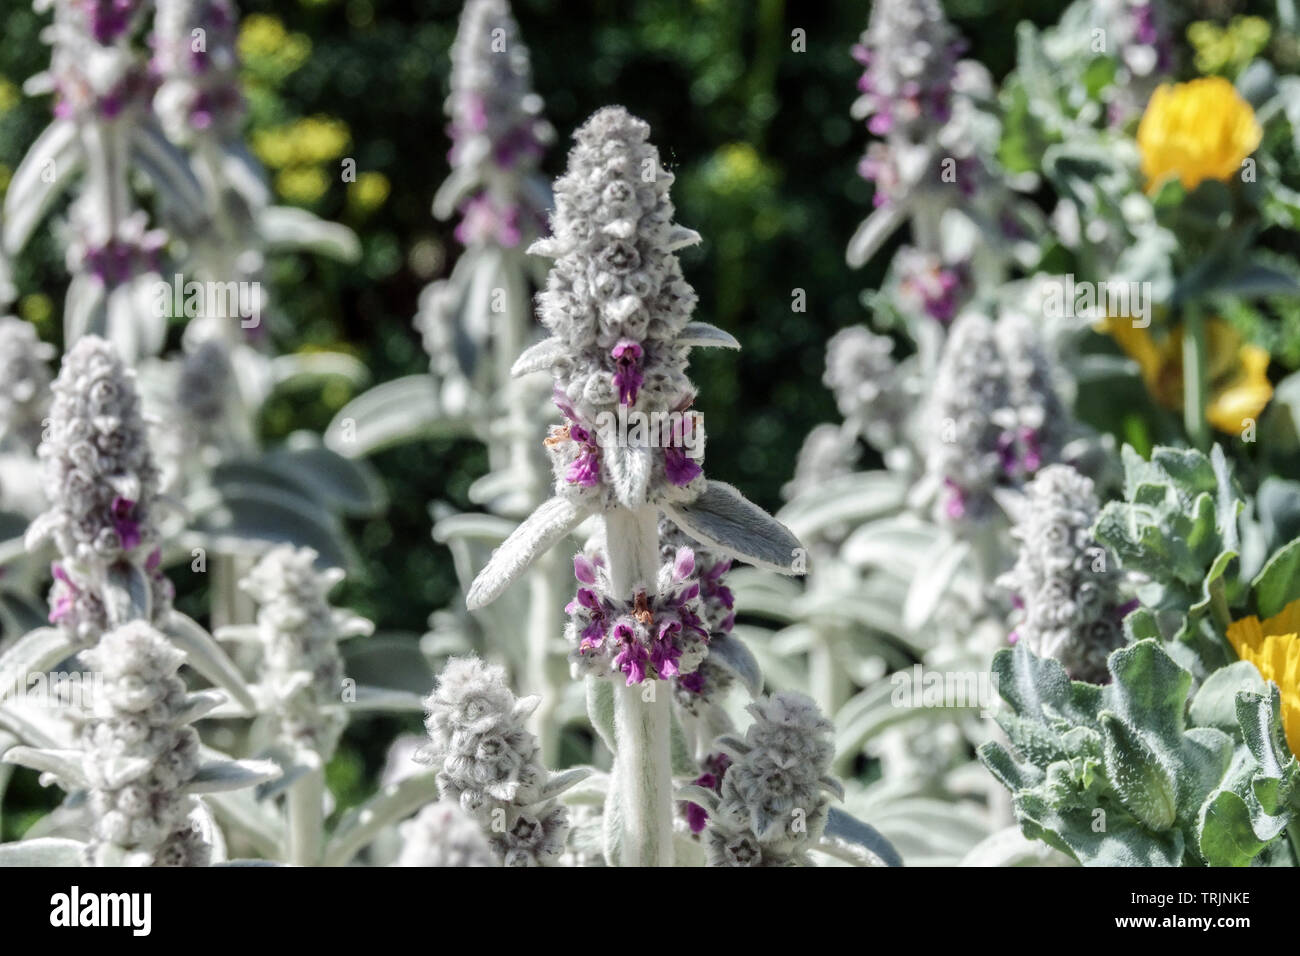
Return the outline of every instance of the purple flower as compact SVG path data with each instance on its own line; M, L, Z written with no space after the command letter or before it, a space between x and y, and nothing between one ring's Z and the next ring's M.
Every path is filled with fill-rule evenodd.
M620 653L614 659L614 666L626 675L626 686L642 683L646 676L646 665L649 660L649 654L637 639L635 629L625 622L621 622L614 627L613 637L621 644Z
M575 555L573 559L575 578L582 583L590 585L595 584L596 578L596 569L594 563L585 555L580 553Z
M139 522L134 516L136 502L117 495L112 501L111 512L111 521L118 535L124 550L130 550L138 546L142 539Z
M673 578L677 581L683 581L690 577L695 568L695 556L693 550L687 546L683 546L677 549L674 560Z
M83 0L83 4L88 20L90 33L98 44L108 45L125 33L130 25L137 5L137 0Z
M683 449L686 417L674 420L671 443L664 449L665 459L665 475L671 483L680 487L686 485L702 474L702 468L696 460L687 455ZM694 429L694 422L692 418L690 427Z
M634 403L644 380L639 364L644 352L640 344L632 340L624 339L615 345L611 351L611 355L615 361L616 369L614 376L614 383L619 393L619 402L623 405L629 405Z
M967 510L965 493L951 479L945 478L944 483L946 491L945 514L951 520L956 521L962 519L965 515Z
M600 483L600 452L590 430L583 425L575 409L563 392L556 388L553 393L553 400L567 420L565 426L554 430L546 442L547 446L566 441L576 442L580 447L580 454L568 467L565 473L565 480L572 484L590 487Z
M660 627L656 638L652 643L650 654L650 662L659 678L664 679L676 676L680 673L676 662L681 656L681 649L675 639L682 629L680 621L665 621Z

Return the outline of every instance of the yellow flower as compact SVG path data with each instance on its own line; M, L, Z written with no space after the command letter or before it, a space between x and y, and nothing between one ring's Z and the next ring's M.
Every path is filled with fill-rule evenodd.
M288 124L253 132L253 150L267 166L278 168L327 162L340 157L350 144L350 130L346 123L333 117L315 116L295 120Z
M350 183L348 187L349 202L360 212L370 212L382 205L390 194L390 182L384 174L377 172L364 172L359 174L355 182Z
M1239 433L1245 428L1247 419L1256 420L1272 398L1273 388L1267 377L1270 356L1267 350L1242 341L1236 330L1222 319L1210 319L1206 324L1209 394L1206 411L1207 421L1222 433ZM1110 335L1127 355L1137 363L1146 387L1158 404L1176 410L1182 408L1184 388L1182 330L1178 327L1158 341L1148 328L1135 327L1130 319L1111 317L1100 323L1099 330Z
M1264 679L1273 681L1280 689L1282 718L1287 742L1293 754L1300 755L1300 600L1289 603L1278 615L1261 622L1254 615L1232 623L1227 630L1227 637L1239 657L1254 664Z
M1206 77L1182 84L1160 86L1152 95L1137 131L1137 142L1141 156L1141 169L1147 180L1149 192L1170 176L1177 176L1186 190L1192 189L1206 179L1228 180L1238 174L1242 163L1259 145L1263 133L1251 107L1227 80L1220 77Z
M329 180L325 172L317 167L301 167L293 166L280 171L275 178L275 183L278 194L291 203L309 205L321 198L329 188Z

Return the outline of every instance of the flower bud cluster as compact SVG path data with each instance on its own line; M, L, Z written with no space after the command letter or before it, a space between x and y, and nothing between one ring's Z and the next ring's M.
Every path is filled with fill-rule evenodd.
M348 717L339 705L343 694L343 665L337 642L350 636L371 633L372 624L348 612L330 607L327 594L344 578L341 569L317 570L315 550L282 545L266 553L241 582L241 587L258 603L257 628L262 650L262 687L267 695L276 738L289 746L312 751L327 761L333 754Z
M648 140L649 127L618 106L599 110L577 131L566 174L556 182L552 237L536 242L530 251L555 258L546 289L538 297L541 320L553 336L554 352L549 362L557 383L556 401L566 420L548 439L558 492L591 507L639 507L647 500L692 501L704 485L699 453L687 454L686 447L703 449L701 417L688 411L696 393L686 374L689 345L683 341L697 298L683 278L674 250L699 239L694 233L675 225L669 192L674 176L661 167L658 151ZM641 413L662 426L654 439L626 444L606 438L606 427L620 409Z
M122 561L137 565L149 580L152 592L152 620L161 622L170 609L172 587L160 570L159 535L155 519L159 477L149 445L133 371L126 369L108 342L95 336L82 337L64 357L63 365L52 386L53 399L38 456L42 462L50 508L34 520L27 533L28 547L50 538L62 557L53 567L55 582L50 595L50 619L85 643L95 641L109 624L99 591L109 567Z
M1011 534L1021 543L1015 566L998 581L1011 592L1019 613L1012 640L1024 642L1035 654L1059 659L1073 679L1102 684L1109 678L1105 658L1125 641L1121 620L1132 606L1121 601L1118 588L1123 577L1106 550L1093 538L1091 530L1100 509L1092 480L1066 465L1049 465L1026 488L1026 506Z
M452 658L441 674L433 692L425 701L428 715L425 724L430 740L420 758L437 768L437 779L443 800L454 801L480 825L497 859L507 866L552 866L563 853L569 827L567 809L546 796L547 773L540 760L538 741L523 723L539 701L535 698L517 700L507 684L504 668L486 664L475 658Z
M643 591L630 598L613 594L604 555L597 549L574 556L574 569L579 585L575 598L565 607L569 617L565 634L573 649L570 658L577 675L605 677L620 673L628 686L649 680L686 679L696 672L706 657L710 632L700 613L704 610L694 551L682 545L660 569L656 594L649 596Z
M820 839L830 807L826 790L837 791L839 786L828 774L833 755L832 726L810 699L798 693L781 693L757 700L747 708L754 719L723 776L717 810L709 816L706 839L711 866L773 866L808 865L807 852Z
M206 865L209 849L192 827L189 819L196 802L184 790L199 770L199 734L185 721L186 687L178 672L184 656L147 622L135 620L105 634L94 648L84 653L88 664L104 680L89 713L83 716L80 732L90 784L87 801L94 823L86 854L91 864L111 861L118 852L154 865Z

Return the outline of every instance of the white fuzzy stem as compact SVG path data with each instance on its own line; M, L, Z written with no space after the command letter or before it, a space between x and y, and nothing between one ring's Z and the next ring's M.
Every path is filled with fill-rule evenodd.
M559 552L553 551L539 559L529 574L528 649L528 673L541 702L531 717L531 728L538 737L544 766L557 767L559 760L559 730L555 721L556 706L562 692L552 679L552 645L556 629L563 617L564 598L559 591Z
M324 821L324 769L318 763L291 786L287 797L288 833L288 863L297 866L316 866L320 864Z
M655 683L628 686L616 681L614 697L615 769L621 810L620 863L624 866L671 866L673 862L670 692L665 684ZM630 600L641 590L649 597L654 594L659 569L658 511L652 506L633 512L620 509L607 513L605 520L611 591L620 598Z
M621 866L661 867L673 865L672 816L672 784L670 754L671 728L670 696L666 685L654 684L623 686L620 681L615 687L614 725L617 751L615 763L620 798L622 831L620 843ZM651 700L646 700L644 688L652 690Z

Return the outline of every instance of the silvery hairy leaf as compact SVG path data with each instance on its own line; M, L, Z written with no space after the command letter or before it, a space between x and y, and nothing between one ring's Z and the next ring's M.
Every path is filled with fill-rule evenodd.
M11 645L0 658L0 691L4 692L24 685L28 675L46 672L77 651L77 647L66 632L59 628L42 627L25 634Z
M415 440L467 434L473 425L467 416L450 414L444 403L436 380L426 372L378 384L350 402L335 416L326 432L325 441L328 447L345 457L361 457L395 445Z
M677 338L677 344L692 347L718 347L739 350L741 346L740 342L729 333L708 323L698 322L692 322L687 324Z
M359 260L361 252L360 242L352 230L339 224L325 221L305 210L282 206L271 206L261 211L257 220L257 227L261 237L271 250L308 251L346 263L353 263Z
M162 625L163 633L179 648L185 653L187 663L208 680L228 693L234 701L251 713L256 712L257 705L244 677L238 668L207 630L186 615L174 611Z
M195 775L185 787L186 792L197 794L236 790L273 780L281 774L280 768L274 762L261 760L227 760L209 762L201 765Z
M663 510L680 528L700 542L746 562L787 574L799 573L794 567L803 550L800 542L784 525L750 502L734 487L711 479L702 493L689 504L663 504Z
M84 160L74 121L57 118L42 132L14 172L5 195L4 212L3 247L7 254L16 255L25 245L32 232L46 212L74 179ZM45 171L52 168L58 173L53 177L45 176Z
M470 610L481 608L493 601L526 570L533 561L576 527L588 513L568 499L555 497L542 504L526 519L494 553L487 565L477 576L467 595L466 604Z
M63 838L46 837L9 843L0 844L0 867L81 867L85 844L81 841Z

